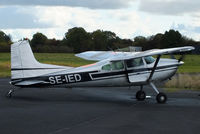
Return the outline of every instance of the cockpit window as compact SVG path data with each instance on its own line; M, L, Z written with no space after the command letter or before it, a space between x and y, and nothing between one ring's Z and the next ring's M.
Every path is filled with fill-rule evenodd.
M127 65L128 68L140 66L144 65L142 58L138 58L134 59L131 59L126 61Z
M145 60L147 64L150 64L154 62L155 60L152 56L151 56L144 57Z
M113 70L119 70L124 69L124 65L123 61L113 61L115 62L111 62L111 64L107 64L103 66L102 65L102 70L108 71Z
M111 66L112 70L119 70L124 68L124 66L123 61L115 61L111 63Z

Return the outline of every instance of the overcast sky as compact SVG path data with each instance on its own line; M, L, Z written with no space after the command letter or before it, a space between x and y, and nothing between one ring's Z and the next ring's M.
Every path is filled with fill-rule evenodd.
M69 28L78 27L83 27L86 31L91 32L98 29L112 31L122 38L128 38L132 39L136 36L149 36L158 33L163 33L167 30L172 29L179 30L184 35L194 39L200 41L200 0L190 0L192 1L184 0L0 0L0 29L6 33L11 35L14 42L22 38L27 37L31 39L33 34L37 32L41 32L50 38L62 39Z

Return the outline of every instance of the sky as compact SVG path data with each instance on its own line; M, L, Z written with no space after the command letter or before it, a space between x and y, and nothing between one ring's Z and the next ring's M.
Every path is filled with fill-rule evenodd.
M123 38L133 39L137 36L143 36L147 37L159 33L163 33L170 29L175 29L185 36L200 42L200 0L126 0L0 0L0 30L11 35L13 41L17 41L23 38L27 38L31 39L33 34L40 32L44 34L49 38L62 39L69 28L78 27L83 27L87 32L92 32L98 29L106 31L106 30L114 32L120 37Z

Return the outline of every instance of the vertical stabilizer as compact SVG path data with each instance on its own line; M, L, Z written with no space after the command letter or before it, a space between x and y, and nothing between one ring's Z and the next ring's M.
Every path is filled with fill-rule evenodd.
M59 66L47 64L42 64L37 61L34 56L28 41L26 40L12 44L11 47L11 78L13 79L26 78L39 76L44 75L55 72L65 70L71 68L69 67Z

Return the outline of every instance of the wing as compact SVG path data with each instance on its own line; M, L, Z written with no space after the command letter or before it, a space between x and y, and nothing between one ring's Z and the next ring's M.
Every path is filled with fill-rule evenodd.
M154 49L141 52L135 53L129 56L122 57L121 59L113 57L115 58L111 59L114 61L119 60L124 60L134 58L144 57L149 56L160 55L175 54L179 53L179 54L191 51L195 49L193 46L186 46L184 47L169 48L165 49Z
M178 47L174 48L162 49L149 50L139 53L136 55L134 56L139 57L147 56L158 55L162 55L171 54L178 53L182 53L194 50L195 48L191 46L187 46L183 47Z
M87 60L100 61L105 59L109 59L107 58L111 59L115 57L116 58L118 58L132 55L134 53L138 53L136 52L122 52L106 51L85 51L87 52L83 52L75 55L76 56Z
M169 48L165 49L154 49L141 52L123 52L105 51L88 51L77 54L75 56L88 60L99 61L106 59L117 60L121 60L133 58L146 57L146 56L159 55L171 54L178 53L182 53L194 50L195 48L191 46L186 46L184 47Z

